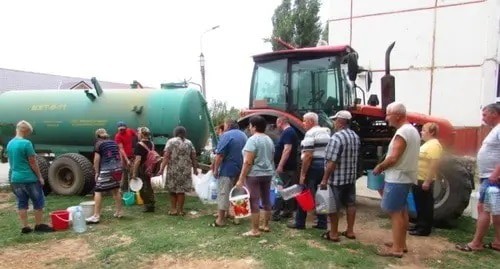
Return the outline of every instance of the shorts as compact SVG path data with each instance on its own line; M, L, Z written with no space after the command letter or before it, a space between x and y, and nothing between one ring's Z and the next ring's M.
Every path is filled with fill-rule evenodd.
M411 188L412 184L410 183L393 183L385 182L382 199L381 206L382 210L388 213L391 213L404 210L407 205L407 198Z
M225 211L229 210L229 194L231 189L235 183L235 178L233 177L229 177L221 176L217 179L218 183L218 191L217 200L218 210L225 210Z
M28 205L30 199L33 203L33 207L36 211L44 208L45 201L43 189L39 181L31 183L13 183L11 184L13 192L16 196L17 204L19 210L28 210Z
M356 201L356 188L354 183L350 184L335 186L331 186L338 210L342 207L354 206Z

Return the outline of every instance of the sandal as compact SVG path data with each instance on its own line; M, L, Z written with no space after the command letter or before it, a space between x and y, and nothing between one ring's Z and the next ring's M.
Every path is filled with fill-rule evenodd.
M249 231L242 234L243 237L258 237L262 234L258 233L254 233L251 231Z
M356 236L355 235L349 236L347 232L348 231L345 231L341 233L341 235L349 239L355 240L356 238Z
M467 242L466 244L456 244L455 247L459 250L466 252L470 252L483 250L481 249L475 249L471 247L470 246Z
M387 247L392 248L393 244L392 242L386 242L383 244ZM403 253L408 253L408 249L406 248L404 248L403 251Z
M488 249L494 250L495 251L499 251L500 253L500 249L498 248L496 248L494 247L492 242L484 244L483 243L483 248Z
M329 241L334 242L340 242L340 238L338 237L334 238L330 237L330 231L328 231L324 233L321 235L321 239L322 238Z
M381 250L377 251L376 253L378 256L387 257L401 258L403 257L403 253L396 253L385 251L379 251Z
M174 211L176 212L172 211L168 211L167 214L167 215L172 216L177 216L178 214L178 212Z
M214 220L214 222L209 224L209 227L214 227L221 228L227 226L224 224L225 225L218 224L216 220Z
M267 232L265 233L270 232L270 228L268 227L261 226L260 228L259 226L259 230L262 232Z
M185 212L182 211L178 213L178 216L185 216Z

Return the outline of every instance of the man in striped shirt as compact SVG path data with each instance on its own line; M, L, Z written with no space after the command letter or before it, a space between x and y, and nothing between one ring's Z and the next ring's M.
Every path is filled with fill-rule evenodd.
M332 135L326 148L325 161L325 170L320 187L325 188L328 183L333 191L337 212L329 212L331 229L322 235L323 238L336 242L340 241L338 230L338 212L342 206L347 208L347 230L340 234L350 239L355 239L355 235L353 229L356 211L355 204L356 191L355 190L355 183L357 175L357 170L360 141L359 136L349 128L349 123L352 118L350 112L343 110L338 112L332 118L336 132Z
M330 129L326 128L320 127L318 121L318 115L313 112L308 112L303 117L303 122L306 133L302 142L301 143L302 152L301 157L302 164L299 181L301 185L306 184L309 189L315 194L318 186L323 178L325 151L327 145L330 138ZM288 228L305 229L305 223L307 215L307 212L302 210L299 205L296 215L295 223L289 223ZM313 228L323 229L327 229L327 220L325 215L317 215L317 223Z

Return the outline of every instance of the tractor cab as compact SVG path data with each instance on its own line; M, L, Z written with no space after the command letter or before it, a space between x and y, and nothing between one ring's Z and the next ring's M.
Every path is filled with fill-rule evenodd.
M360 70L357 63L357 53L348 46L322 46L319 47L284 50L254 56L254 67L250 95L250 110L266 108L288 113L300 119L305 112L315 111L320 117L320 125L331 127L331 121L327 119L337 111L350 108L362 102L357 93L361 91L364 100L364 91L355 85L355 80Z

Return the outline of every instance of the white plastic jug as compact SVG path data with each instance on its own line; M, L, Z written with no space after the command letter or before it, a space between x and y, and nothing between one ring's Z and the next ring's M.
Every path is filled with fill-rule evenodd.
M328 184L323 190L319 184L315 197L315 204L316 214L329 214L337 212L336 203L332 190Z
M86 231L87 229L86 223L83 212L82 213L81 207L77 207L72 216L73 228L73 230L77 233L82 233Z
M211 203L217 203L218 189L218 183L216 178L212 176L210 179L209 188L209 197L208 202Z

